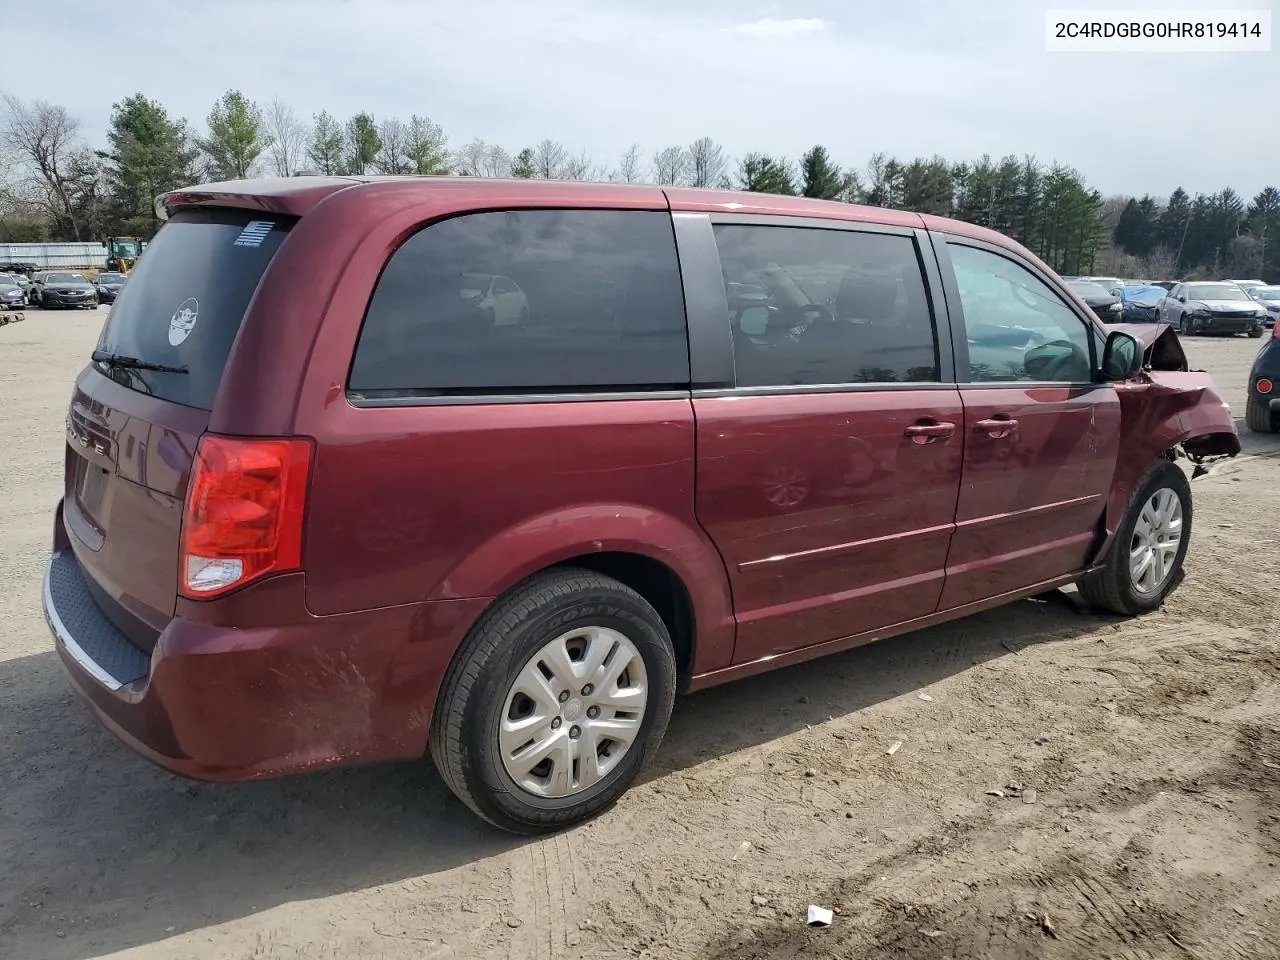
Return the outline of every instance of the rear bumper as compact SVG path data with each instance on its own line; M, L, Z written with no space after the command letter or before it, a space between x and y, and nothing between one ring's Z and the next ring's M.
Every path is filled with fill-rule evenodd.
M423 756L436 693L454 650L486 601L439 601L322 618L312 617L284 598L303 595L302 573L262 582L267 598L260 603L266 626L248 628L186 618L184 611L220 619L216 604L182 604L149 656L120 633L96 606L75 553L67 549L53 555L44 578L43 607L59 655L75 689L89 702L103 723L135 751L168 770L196 779L234 781L365 762Z

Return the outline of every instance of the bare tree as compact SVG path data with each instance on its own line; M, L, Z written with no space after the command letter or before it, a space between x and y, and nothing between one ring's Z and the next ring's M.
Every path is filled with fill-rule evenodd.
M268 151L273 171L277 176L288 177L299 171L310 137L309 127L295 112L291 106L277 97L268 106L265 112L266 131L273 141Z
M1143 268L1141 272L1143 276L1154 280L1162 279L1167 280L1175 278L1177 267L1176 257L1173 251L1166 246L1160 245L1151 250L1143 260Z
M688 150L688 185L695 187L712 187L717 185L726 173L727 165L722 147L709 137L702 137L691 144Z
M7 115L0 130L0 147L14 159L20 172L16 184L18 195L26 202L42 208L55 223L63 224L75 240L82 239L83 220L81 207L85 194L94 192L98 170L92 155L79 139L78 123L63 107L38 100L29 105L11 95L4 95Z
M671 146L656 153L653 160L653 170L655 183L662 185L675 185L685 182L690 166L688 153L683 146Z
M589 153L585 150L578 154L567 157L562 169L563 179L581 181L600 181L606 179L606 172L599 166L594 163Z
M404 121L393 117L382 120L379 129L381 147L375 159L375 165L381 174L400 175L413 172L406 151L408 136L408 131Z
M482 177L504 177L510 174L512 161L508 152L499 145L489 143L477 137L460 149L455 158L455 166L459 175Z
M566 168L569 162L568 152L563 145L549 139L543 139L534 149L534 163L535 177L542 179L566 179Z
M617 174L617 179L625 183L633 183L642 182L644 178L642 151L639 143L634 143L621 154Z
M1109 233L1114 233L1119 222L1121 214L1131 198L1126 195L1113 195L1105 198L1099 208L1099 217L1105 224Z

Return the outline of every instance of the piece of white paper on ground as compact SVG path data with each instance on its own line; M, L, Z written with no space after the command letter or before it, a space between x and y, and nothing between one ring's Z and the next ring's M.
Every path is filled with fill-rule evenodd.
M822 927L829 926L833 923L833 910L814 905L809 905L807 913L807 921L808 925Z

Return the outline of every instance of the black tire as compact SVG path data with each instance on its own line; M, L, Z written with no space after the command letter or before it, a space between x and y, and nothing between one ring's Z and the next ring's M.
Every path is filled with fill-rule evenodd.
M1251 338L1261 338L1263 334L1263 326L1260 323L1248 331L1248 336Z
M653 756L665 732L673 704L676 684L676 661L667 627L651 605L639 593L611 578L586 570L566 567L537 575L499 599L471 630L448 670L435 710L430 741L430 753L446 785L477 815L500 829L517 834L535 834L559 830L592 817L609 807L624 793ZM648 684L647 702L636 738L613 770L592 787L564 798L542 798L520 787L504 768L498 745L498 728L510 688L526 665L551 640L574 629L589 626L608 627L625 635L641 655Z
M1140 481L1101 566L1085 577L1079 584L1080 594L1091 606L1126 616L1137 616L1159 608L1183 578L1183 565L1192 533L1192 501L1190 485L1185 473L1173 462L1162 459L1152 464ZM1140 592L1133 583L1129 568L1129 560L1137 524L1143 509L1160 489L1169 489L1179 499L1182 513L1181 538L1170 571L1159 589L1149 592Z
M1246 401L1246 423L1250 431L1257 433L1276 433L1278 416L1270 411L1269 403L1265 403L1256 397L1249 394Z

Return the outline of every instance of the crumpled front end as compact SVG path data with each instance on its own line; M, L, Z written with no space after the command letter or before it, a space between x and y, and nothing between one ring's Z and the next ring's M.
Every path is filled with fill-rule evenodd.
M1114 532L1142 475L1156 459L1184 456L1196 464L1193 478L1206 472L1209 462L1235 456L1242 450L1231 410L1215 390L1209 373L1191 370L1177 334L1167 325L1117 324L1107 328L1127 332L1145 345L1145 371L1135 379L1116 384L1122 411L1121 444L1107 512L1107 533Z

